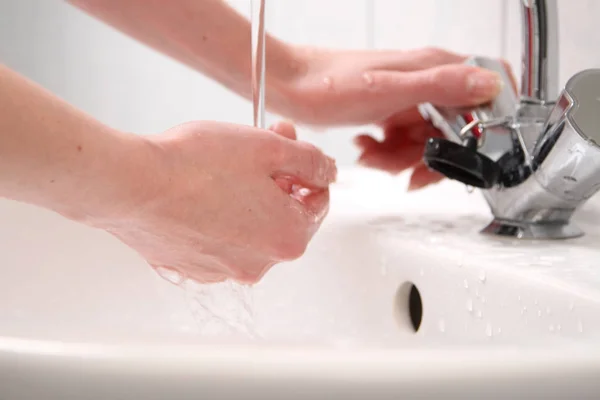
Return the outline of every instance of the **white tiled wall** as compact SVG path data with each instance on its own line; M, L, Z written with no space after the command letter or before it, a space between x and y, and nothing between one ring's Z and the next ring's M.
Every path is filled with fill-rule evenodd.
M59 0L0 0L0 61L20 71L106 123L121 129L143 133L158 132L183 121L195 119L212 119L250 124L252 115L250 105L204 77L145 47L73 8ZM268 29L274 34L290 42L350 48L411 48L425 46L439 46L460 52L504 57L510 60L515 69L519 69L520 35L518 0L267 0ZM600 17L600 0L558 0L560 9L560 77L562 83L578 70L588 67L600 67L600 28L596 28L596 22ZM351 164L357 154L351 143L352 136L359 128L315 133L302 130L301 137L314 142L336 157L340 164ZM248 16L250 0L229 0Z

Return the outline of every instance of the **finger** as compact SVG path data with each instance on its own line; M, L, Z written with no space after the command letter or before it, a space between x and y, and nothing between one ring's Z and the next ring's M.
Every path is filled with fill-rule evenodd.
M281 176L279 177L274 177L274 180L277 185L278 186L287 194L291 194L293 188L294 182L290 177L285 176Z
M410 168L421 161L423 150L423 145L416 145L414 146L405 146L399 149L382 151L366 151L362 153L358 161L358 163L366 167L383 170L393 174L397 174Z
M379 94L382 102L386 100L397 104L397 109L405 109L413 107L420 103L429 102L443 106L465 106L481 104L491 100L502 90L502 82L500 76L492 71L462 64L453 64L441 66L419 71L401 73L389 71L377 71L373 73L373 84L380 88Z
M329 201L330 197L329 190L325 189L326 190L321 189L315 190L303 189L307 191L301 190L293 194L294 198L301 203L312 218L313 224L320 224L327 213L329 208ZM312 233L317 230L315 228Z
M513 72L512 68L510 64L507 60L501 60L502 64L503 64L505 69L509 76L511 83L512 86L516 95L517 93L518 95L519 91L517 81L517 80Z
M298 142L286 141L280 144L280 153L273 156L274 169L273 178L291 177L293 181L296 181L306 187L315 188L326 188L336 180L337 170L334 160L326 155L315 146L304 142Z
M422 164L417 165L411 175L408 190L411 191L417 190L431 184L436 183L444 179L443 175L435 171L430 170L425 164L421 163Z
M381 59L375 64L381 66L377 69L401 71L412 71L425 69L447 64L455 64L462 63L469 57L438 48L428 47L430 48L422 48L405 51L391 50L383 50L379 52Z
M297 136L296 131L294 126L291 122L285 121L281 121L272 125L269 129L274 132L282 136L292 140L296 140Z
M378 149L381 145L381 143L371 136L366 134L362 134L354 138L354 144L358 147L363 151Z
M423 117L417 107L412 107L393 114L380 123L381 126L386 127L390 126L397 127L407 127L418 123L424 121Z

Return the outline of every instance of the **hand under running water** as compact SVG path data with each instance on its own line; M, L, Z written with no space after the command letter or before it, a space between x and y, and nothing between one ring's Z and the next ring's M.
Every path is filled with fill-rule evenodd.
M155 151L150 165L161 166L156 180L162 183L143 204L123 220L111 219L106 226L99 224L142 255L154 268L173 269L185 277L204 283L217 282L230 279L243 283L255 283L276 263L300 257L327 213L329 204L329 186L336 178L335 163L310 144L295 141L295 131L291 124L281 123L271 128L276 133L239 125L211 122L194 122L175 127L162 135L147 137Z
M50 209L72 220L108 231L136 251L154 267L171 269L200 282L214 282L230 279L245 283L257 282L274 263L300 257L328 211L330 183L336 179L335 162L310 144L296 141L293 125L279 124L270 131L234 124L202 121L185 123L158 135L141 136L113 129L86 115L5 67L0 66L0 196Z

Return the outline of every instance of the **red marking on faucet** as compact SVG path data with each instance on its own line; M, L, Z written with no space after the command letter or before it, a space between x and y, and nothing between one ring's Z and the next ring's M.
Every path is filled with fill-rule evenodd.
M471 131L474 137L478 139L482 136L482 132L481 128L477 125L472 128ZM463 117L466 122L466 124L469 124L474 121L474 118L472 114L467 114L463 116Z

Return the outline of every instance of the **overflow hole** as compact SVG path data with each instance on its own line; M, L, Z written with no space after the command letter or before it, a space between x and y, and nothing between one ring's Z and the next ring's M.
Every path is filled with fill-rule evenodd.
M412 282L406 282L401 285L397 291L395 301L395 312L397 321L403 329L407 328L413 332L418 332L422 321L423 313L423 307L421 295L417 287Z

